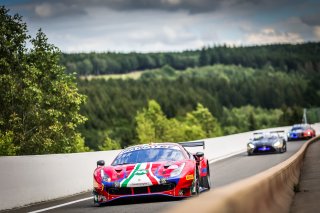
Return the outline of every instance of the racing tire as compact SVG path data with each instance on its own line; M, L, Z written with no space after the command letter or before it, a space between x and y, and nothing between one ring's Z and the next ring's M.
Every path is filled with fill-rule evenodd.
M207 168L207 175L203 177L201 177L200 182L200 186L201 186L209 190L210 190L211 186L210 171L208 166Z
M96 207L100 207L101 205L102 204L98 202L96 197L94 197L98 195L94 195L93 202L93 206Z
M193 190L192 195L194 196L198 196L200 193L200 182L199 175L200 177L199 172L197 167L196 167L194 176L195 178L193 186L192 185Z

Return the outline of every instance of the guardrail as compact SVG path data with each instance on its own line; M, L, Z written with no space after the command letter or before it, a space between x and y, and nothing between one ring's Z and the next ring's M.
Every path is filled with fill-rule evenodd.
M63 154L23 156L4 157L0 157L0 210L8 209L28 205L34 203L51 200L76 194L92 189L92 173L96 165L96 161L103 159L108 166L120 150L113 151L91 152L85 153ZM214 138L204 139L206 143L206 148L204 152L207 158L212 162L226 158L239 153L245 151L248 140L252 135L251 132L237 134ZM286 130L290 127L279 127L265 130L273 130L284 129Z
M278 213L289 212L295 188L299 181L300 170L302 166L304 157L306 150L310 144L320 139L320 136L319 136L308 141L292 156L287 160L263 172L256 175L223 187L215 189L205 193L200 197L188 200L182 205L172 208L166 212L185 213L192 213L195 211L205 213L217 212L221 213L242 212L253 212L257 213L262 212L269 212Z
M113 151L91 152L83 153L63 154L39 155L0 157L0 210L8 209L28 205L34 203L51 200L76 194L87 191L92 190L92 175L98 160L105 160L107 166L121 150L115 150ZM205 139L206 145L204 152L207 157L211 162L217 160L236 154L245 150L247 142L252 133L248 132L221 137Z
M106 164L110 164L113 159L120 150L116 150L114 151L108 151L66 154L39 155L21 156L0 157L0 210L8 209L42 201L46 201L79 193L92 189L92 180L93 170L95 169L97 160L105 159Z

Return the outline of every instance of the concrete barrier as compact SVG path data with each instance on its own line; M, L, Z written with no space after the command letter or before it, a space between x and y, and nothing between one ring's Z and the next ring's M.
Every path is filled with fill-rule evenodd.
M188 200L182 204L165 212L186 213L200 212L205 213L213 212L226 213L240 212L249 213L253 212L258 213L269 212L278 213L289 212L292 199L294 195L294 190L299 181L300 170L302 166L305 153L308 146L312 143L320 139L320 135L318 137L311 139L302 146L297 153L296 153L287 160L263 172L251 177L220 188L215 189L205 193L199 197Z
M26 156L0 157L0 210L23 206L32 203L50 200L66 196L75 194L92 189L92 175L96 165L96 161L102 159L106 160L106 164L110 164L113 159L120 150L115 151L109 151L67 154L40 155Z
M9 209L43 201L46 201L76 194L92 189L92 173L96 165L96 161L103 159L108 165L121 150L114 151L95 152L67 154L40 155L26 156L0 157L0 169L1 173L0 180L0 210ZM204 139L206 143L206 148L204 152L210 162L216 161L236 154L245 151L248 140L252 135L252 132L248 132L221 137ZM279 127L265 130L273 130L277 129L288 130L289 127Z
M96 166L96 161L102 159L106 161L106 164L110 164L113 159L121 150L114 151L92 152L85 153L65 154L39 155L4 157L0 157L0 169L1 173L0 180L0 210L9 209L43 201L46 201L76 194L87 191L92 190L92 175L93 171ZM206 143L206 148L204 151L209 160L217 160L245 150L247 142L252 133L248 132L221 137L205 139Z

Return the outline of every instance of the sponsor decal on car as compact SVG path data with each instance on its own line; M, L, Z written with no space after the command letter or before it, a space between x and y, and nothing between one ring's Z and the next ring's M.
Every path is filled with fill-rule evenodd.
M130 152L139 150L152 149L172 149L179 150L179 147L175 145L162 145L156 144L158 145L141 145L128 148L122 151L120 154L122 154Z
M191 175L187 175L186 178L186 180L193 180L194 179L194 175L192 173Z

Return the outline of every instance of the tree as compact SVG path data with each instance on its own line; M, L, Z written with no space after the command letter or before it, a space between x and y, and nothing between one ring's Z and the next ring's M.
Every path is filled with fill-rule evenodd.
M13 137L12 136L12 132L8 132L4 133L0 132L0 156L16 155L17 149L17 148L12 142Z
M116 141L111 139L109 136L108 132L105 132L105 137L106 137L103 144L100 147L99 145L99 149L103 151L110 150L114 150L121 149L121 148L120 144Z
M40 29L33 40L27 33L27 26L22 20L22 16L16 15L12 16L8 14L8 10L0 6L0 101L1 105L0 110L0 145L4 141L10 141L13 147L9 148L17 151L6 154L36 154L74 152L87 150L84 146L84 142L82 136L77 131L77 126L85 121L85 117L79 114L80 106L85 100L85 96L79 94L75 82L75 77L72 75L65 74L64 69L59 63L60 52L56 46L47 43L47 37ZM28 50L25 43L30 42L32 47Z
M210 64L210 56L207 49L204 47L203 47L200 52L199 61L199 65L201 66L205 66Z
M166 128L168 127L167 123L167 119L161 109L161 106L154 100L150 100L148 103L148 109L144 108L142 111L137 114L136 119L137 125L136 129L140 143L157 142L162 142L165 138Z
M217 120L213 116L208 109L203 106L202 104L198 103L196 110L191 112L187 114L187 122L196 126L200 126L203 131L205 132L205 137L210 138L208 137L213 137L222 135L222 131L220 125Z

